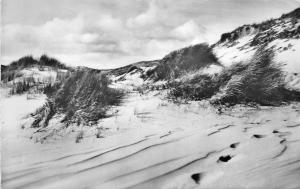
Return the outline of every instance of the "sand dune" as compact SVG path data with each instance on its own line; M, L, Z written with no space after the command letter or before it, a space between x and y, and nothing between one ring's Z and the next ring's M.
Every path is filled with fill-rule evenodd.
M7 136L2 139L3 146L2 183L3 188L294 188L300 188L299 180L300 174L300 104L293 104L278 108L264 107L258 110L253 108L237 107L220 115L213 109L194 102L187 104L176 105L163 100L162 95L156 92L141 95L133 92L129 94L123 105L116 108L119 116L103 119L103 125L112 131L103 138L87 137L77 145L72 138L41 144L35 143L28 139L30 130L19 128L24 116L40 106L45 98L27 100L25 96L15 96L3 99L2 105L6 112L1 112L3 127L2 135ZM27 110L16 114L15 110Z

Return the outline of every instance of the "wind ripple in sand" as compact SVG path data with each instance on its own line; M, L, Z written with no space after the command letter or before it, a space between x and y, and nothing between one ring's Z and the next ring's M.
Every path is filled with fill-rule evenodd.
M81 188L121 188L161 189L165 187L176 188L220 188L224 187L231 188L240 188L246 185L255 188L267 187L266 184L283 188L291 188L291 182L296 189L300 184L297 183L299 175L299 140L300 128L297 122L298 113L293 112L289 107L251 112L245 117L241 117L235 121L233 117L213 117L211 124L205 124L206 117L202 118L200 114L176 113L179 109L173 109L171 105L158 109L153 108L157 113L150 115L156 117L147 122L137 122L142 124L147 126L136 128L138 134L132 138L124 132L120 136L126 138L125 143L116 143L112 145L106 141L108 137L95 144L73 151L56 154L44 160L40 158L36 161L11 171L6 168L3 178L3 188ZM25 154L30 155L31 150Z
M101 167L106 166L113 164L117 164L121 161L123 161L153 148L171 143L177 142L186 138L191 135L186 136L178 137L174 139L160 141L156 144L155 140L151 143L142 147L137 146L148 139L145 139L126 145L115 148L87 158L78 162L61 167L57 167L54 165L47 167L42 167L26 174L20 175L16 177L12 177L3 181L5 186L14 186L13 182L18 184L15 184L20 187L28 187L36 185L40 183L46 183L51 181L76 175L85 173L89 174L91 170L101 171ZM130 152L132 150L128 150L128 148L133 148L133 153L117 158L116 154L120 154L120 150L125 149ZM109 158L109 161L100 162L103 161L102 155L108 155L111 153L115 153L115 155L111 155L114 159ZM68 157L63 157L64 160ZM77 153L76 156L80 156ZM63 158L59 158L60 161ZM160 162L161 164L164 162Z

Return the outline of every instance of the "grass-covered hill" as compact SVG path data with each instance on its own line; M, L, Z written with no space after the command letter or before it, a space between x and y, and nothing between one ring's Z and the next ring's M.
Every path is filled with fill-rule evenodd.
M187 47L170 53L163 58L155 69L148 75L156 81L159 80L172 80L196 70L202 69L206 67L214 64L216 65L220 65L210 46L207 44L199 44L193 46Z
M299 8L292 12L284 15L277 19L273 19L257 24L242 26L231 32L222 35L219 42L211 46L207 44L200 44L191 46L174 51L159 60L138 62L120 68L105 70L97 70L85 68L69 68L57 60L44 55L38 59L28 56L22 58L3 68L1 75L3 81L12 81L27 69L32 67L44 69L45 67L53 69L69 71L56 83L44 86L43 90L48 96L48 100L44 107L36 112L33 127L46 127L53 116L60 114L65 117L60 121L67 123L95 123L100 119L106 117L108 107L120 104L123 94L119 89L110 88L110 79L115 78L114 82L123 82L126 86L126 79L147 81L138 84L158 86L162 82L163 88L169 91L169 98L175 100L181 99L188 100L208 100L213 104L225 105L246 104L279 105L287 102L300 100L300 92L288 85L298 86L300 82L299 75L294 73L292 79L287 80L287 73L283 66L274 58L281 52L297 53L300 49L296 45L299 40ZM279 48L269 45L276 40L281 44L288 42L293 42L295 48ZM204 72L209 68L218 68L218 72ZM20 85L20 91L26 91L27 83ZM148 86L141 89L156 89ZM286 61L287 66L292 62ZM248 56L247 60L244 55Z
M34 114L35 120L32 126L35 127L47 127L49 120L55 115L59 114L64 115L63 119L60 121L67 124L74 123L78 125L81 124L96 124L98 120L107 116L107 111L110 106L118 105L121 101L123 95L122 91L115 89L109 87L110 81L105 74L98 70L86 69L79 69L74 72L58 87L54 91L48 95L47 103Z
M14 61L8 65L1 65L1 80L5 82L11 81L18 77L23 76L20 72L22 69L36 67L42 70L46 67L49 68L56 70L71 70L72 68L67 66L63 63L54 58L52 58L46 55L42 55L41 57L37 59L31 56L25 56L15 61Z
M260 45L271 42L277 39L300 39L300 28L299 24L300 14L300 8L298 8L289 13L284 14L280 17L275 19L270 19L261 23L249 24L244 25L230 32L222 34L220 39L218 43L233 42L238 39L246 35L253 34L254 36L250 44L252 46Z
M171 88L170 95L171 98L177 100L177 99L200 100L208 99L212 103L218 105L225 105L229 106L237 104L254 104L252 103L263 105L280 105L283 103L293 101L300 101L300 92L298 91L287 89L285 82L285 73L281 70L281 65L275 62L273 51L267 50L262 47L255 54L249 62L241 62L230 66L222 70L220 73L212 75L204 74L196 76L184 81L174 82Z

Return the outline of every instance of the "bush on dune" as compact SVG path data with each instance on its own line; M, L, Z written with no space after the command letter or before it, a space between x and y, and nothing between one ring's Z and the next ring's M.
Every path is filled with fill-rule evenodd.
M296 100L299 100L298 92L289 90L285 88L285 83L284 81L285 75L281 68L281 65L274 62L274 53L270 50L265 50L261 47L256 53L252 59L251 62L243 65L240 64L236 65L235 64L233 69L239 68L239 70L235 70L235 74L231 75L230 80L226 81L226 85L220 89L220 92L216 96L213 102L222 104L226 103L235 104L241 103L245 104L250 103L255 103L263 105L279 105L285 102ZM222 78L227 74L228 70L225 70L218 78L218 82L222 83ZM234 73L230 68L228 71Z
M67 95L65 90L60 90L55 100L58 107L62 109L62 111L66 113L66 118L62 121L68 121L76 119L80 122L83 121L85 122L96 121L102 118L106 117L106 112L108 107L112 105L118 105L121 100L122 94L120 91L108 87L109 81L107 77L103 74L91 71L87 72L79 73L73 77L78 78L79 75L80 80L76 79L75 84L74 90L71 91L67 89Z
M171 80L177 78L186 73L192 71L200 69L209 65L214 64L219 65L218 61L212 50L213 49L207 45L209 44L200 44L174 51L169 54L162 59L161 62L151 73L154 80Z
M55 78L55 82L52 82L53 78L51 76L43 78L43 83L42 81L41 83L39 79L36 79L32 76L22 78L22 80L17 81L13 83L11 88L9 92L10 95L20 94L29 93L29 94L36 93L43 93L49 96L53 95L59 88L63 81L68 77L69 73L70 72L65 72L67 73L60 74L60 76Z
M114 105L118 105L121 101L123 94L120 90L113 89L109 87L110 82L107 77L103 74L93 70L85 71L87 70L80 70L82 71L77 71L71 74L62 85L58 91L50 98L53 103L53 108L47 108L53 110L54 114L59 113L61 113L65 115L62 121L67 124L73 123L80 124L85 124L96 123L100 119L108 116L106 113L109 107ZM41 113L47 109L43 108L37 115L44 115ZM45 127L47 124L40 125L38 124L34 124L36 125ZM48 114L52 116L53 114Z
M47 102L32 115L36 118L35 119L32 124L32 127L36 128L41 127L46 127L48 124L51 118L55 115L56 111L52 99L47 99Z
M18 82L14 84L12 88L10 89L9 94L12 95L18 94L22 94L30 89L31 87L30 83L25 81L25 78L22 82Z
M57 69L67 69L65 70L71 69L63 63L62 63L56 59L48 56L44 54L44 55L41 56L38 62L38 65L41 66L46 66L53 67Z
M263 47L259 49L250 61L246 63L241 63L235 64L225 69L217 75L212 76L202 75L198 76L192 80L175 85L171 90L170 94L171 98L179 98L177 97L193 100L199 100L212 98L210 100L212 104L230 104L228 105L242 104L255 103L263 105L279 105L284 102L300 100L300 94L299 92L286 89L284 81L285 75L280 66L273 61L274 55L271 50L267 50Z
M179 97L184 99L191 100L200 100L209 98L213 95L215 94L216 88L213 81L213 77L209 75L199 75L191 80L187 83L175 82L172 84L172 88L169 94L169 96L173 99L175 99Z
M8 82L14 80L17 76L18 78L19 71L25 68L31 67L34 66L38 66L40 70L41 69L45 66L51 67L53 69L60 69L71 70L73 69L69 67L54 58L52 58L46 55L42 55L39 59L35 59L33 56L29 55L30 56L25 56L17 60L10 63L9 65L1 67L1 80L5 82Z

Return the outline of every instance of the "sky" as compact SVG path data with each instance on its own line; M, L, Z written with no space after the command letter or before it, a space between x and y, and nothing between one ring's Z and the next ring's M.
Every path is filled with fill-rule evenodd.
M205 42L211 44L217 42L222 33L231 31L237 27L246 24L258 23L267 19L279 17L281 14L289 12L300 6L300 0L1 0L1 64L7 64L25 55L32 55L36 57L46 54L72 66L86 66L94 68L115 68L139 61L159 59L174 50L195 44Z

